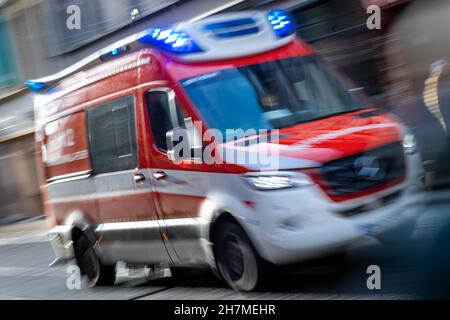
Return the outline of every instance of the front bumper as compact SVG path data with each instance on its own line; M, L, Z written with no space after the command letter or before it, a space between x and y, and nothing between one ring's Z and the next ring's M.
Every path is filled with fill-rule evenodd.
M56 259L52 264L66 261L72 259L74 256L73 243L71 239L71 230L72 230L71 226L56 226L47 233L51 245L56 258Z
M288 228L272 223L272 228L266 228L265 232L258 232L257 246L261 255L270 262L280 265L294 263L342 250L351 245L360 243L365 238L381 238L385 235L394 232L402 227L414 225L418 217L423 211L423 205L425 201L425 194L421 185L417 183L400 186L402 191L400 196L388 204L351 216L344 216L330 208L321 207L317 201L312 206L310 200L308 206L299 206L297 200L296 207L301 211L307 211L307 214L298 214L299 220ZM281 220L282 212L275 213ZM304 200L309 199L313 198L312 194ZM391 189L385 192L397 192Z

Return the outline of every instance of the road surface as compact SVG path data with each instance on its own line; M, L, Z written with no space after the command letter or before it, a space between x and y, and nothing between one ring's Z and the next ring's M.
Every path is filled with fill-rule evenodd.
M298 267L283 271L276 275L272 285L262 292L243 294L235 292L207 271L189 270L184 278L174 279L170 277L154 280L144 278L125 276L120 277L117 285L110 287L99 287L91 289L69 290L66 285L68 276L66 264L48 268L53 259L53 253L45 235L46 231L45 221L37 221L0 228L0 299L162 299L196 299L200 300L219 299L397 299L421 299L421 275L425 274L421 264L426 258L427 247L431 243L428 237L419 235L434 228L433 223L435 219L429 216L420 223L416 233L420 234L413 240L393 246L387 247L374 240L368 240L349 250L344 260L332 263L323 261L307 266ZM366 282L369 276L366 271L369 265L379 265L381 270L381 290L368 290Z

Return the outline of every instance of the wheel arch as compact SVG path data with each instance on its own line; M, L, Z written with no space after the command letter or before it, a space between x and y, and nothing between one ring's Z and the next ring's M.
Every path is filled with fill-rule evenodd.
M84 234L89 240L93 244L96 242L96 238L94 226L92 224L85 213L79 210L76 210L69 215L63 224L70 228L70 235L71 239L70 240L74 241Z
M237 225L245 234L249 240L252 246L256 251L260 257L264 257L261 253L261 249L250 230L245 225L240 218L228 210L219 210L216 214L210 224L208 236L209 236L209 240L212 245L213 252L215 253L215 248L216 238L220 229L220 226L227 222L230 222Z
M225 210L220 210L216 215L210 224L208 236L209 236L209 240L213 245L214 246L215 241L221 225L226 222L230 222L236 224L242 228L244 230L245 230L239 222L237 218L232 215L229 211Z

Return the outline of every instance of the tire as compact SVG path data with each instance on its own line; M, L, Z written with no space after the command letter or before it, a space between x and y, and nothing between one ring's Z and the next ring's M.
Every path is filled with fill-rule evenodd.
M224 281L232 288L237 291L252 291L258 288L261 288L264 283L266 271L268 266L257 253L242 228L236 224L230 222L226 222L220 228L216 240L215 256L218 269Z
M115 266L103 265L98 258L92 245L87 237L82 233L74 242L74 247L75 259L86 287L90 288L99 285L114 285L116 278Z

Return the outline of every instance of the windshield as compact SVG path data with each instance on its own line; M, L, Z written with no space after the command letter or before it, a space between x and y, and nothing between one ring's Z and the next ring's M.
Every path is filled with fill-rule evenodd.
M361 109L365 107L362 102L357 100L351 95L322 63L312 56L302 56L223 70L182 80L181 83L199 110L210 128L218 129L224 133L228 129L279 129L325 117Z

